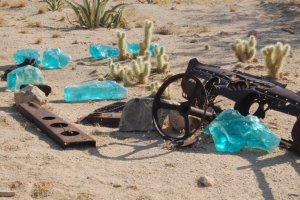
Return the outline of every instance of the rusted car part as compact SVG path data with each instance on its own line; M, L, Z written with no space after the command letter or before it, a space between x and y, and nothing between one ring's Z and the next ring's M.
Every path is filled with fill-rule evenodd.
M51 93L52 89L49 85L41 84L32 84L37 87L42 91L44 92L45 96L47 96ZM27 86L29 85L27 84L25 85L21 85L20 88L21 89L26 87Z
M202 124L205 120L211 121L215 118L215 114L207 111L207 94L206 90L203 85L199 79L192 75L187 76L186 74L178 74L165 81L159 89L154 99L153 104L152 112L154 125L159 134L165 139L173 141L179 141L180 143L192 135ZM168 131L164 130L163 125L159 123L159 110L162 109L176 111L181 115L184 120L185 127L181 130L176 133L172 131ZM180 80L181 80L183 85L187 85L191 86L187 90L182 92L182 96L186 100L182 102L173 102L163 98L163 94L167 88L174 82ZM191 117L199 119L200 123L198 123L198 126L190 127ZM189 85L191 83L194 83L194 85Z
M7 78L8 73L9 73L14 70L18 68L23 67L27 65L32 65L30 66L38 67L38 64L37 64L35 59L30 58L26 58L23 63L22 63L18 65L14 65L12 66L4 72L4 74L2 78L2 80L6 80Z
M97 143L93 139L72 125L68 123L64 120L45 109L38 105L32 102L20 104L19 103L18 108L19 112L25 116L28 119L35 123L38 128L58 143L62 147L64 148L78 146L90 146L95 147Z
M99 125L108 127L117 128L119 125L120 120L123 108L124 108L125 104L125 102L117 102L101 108L100 108L96 110L92 113L82 119L79 120L78 123L85 124L85 125L89 124L92 125L99 124Z
M155 126L160 134L166 139L179 140L187 137L193 133L186 127L184 135L180 137L166 134L157 123L157 115L158 107L162 107L169 110L177 110L183 117L187 114L183 111L188 110L188 114L205 119L211 119L220 112L213 103L215 99L219 94L236 102L234 108L244 115L248 115L253 104L259 105L254 113L250 113L261 118L265 117L267 110L271 109L297 117L297 119L292 130L292 136L293 142L283 140L282 145L300 153L300 95L285 88L287 86L278 82L262 78L236 70L232 71L226 70L219 67L200 63L197 59L191 59L185 73L173 76L163 84L156 95L153 107L153 118ZM162 95L167 87L179 78L182 78L181 86L183 91L182 93L186 98L188 102L179 102L177 106L173 103L167 103L162 99ZM188 121L185 117L185 126L189 126ZM196 107L198 114L195 115L194 108ZM192 81L190 77L194 77Z

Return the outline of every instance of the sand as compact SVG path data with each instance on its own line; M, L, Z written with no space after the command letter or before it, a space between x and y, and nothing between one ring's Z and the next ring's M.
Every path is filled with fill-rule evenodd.
M69 53L74 60L66 69L52 70L42 70L47 82L54 89L49 97L47 108L84 131L97 141L97 148L82 148L63 150L53 141L38 130L36 126L20 115L14 106L13 93L6 90L6 82L0 81L0 191L14 191L16 196L8 199L56 199L60 200L107 199L135 199L139 200L174 199L300 199L300 157L283 149L277 149L270 153L254 151L244 151L235 154L217 153L212 143L181 149L172 148L155 133L120 133L115 129L80 125L75 123L79 117L83 117L97 108L110 104L109 101L73 103L65 103L63 99L63 88L67 85L89 80L95 80L99 75L108 73L108 68L104 61L90 63L88 49L90 44L103 44L112 45L116 43L116 30L100 28L93 30L80 29L61 19L67 15L72 19L72 12L68 7L60 11L37 14L40 1L32 0L25 7L19 8L0 7L0 14L4 22L0 28L0 63L2 71L15 62L12 55L16 50L24 48L36 48L41 52L48 47L58 47ZM134 28L126 31L130 42L139 42L143 36L143 29L134 27L145 18L154 19L156 29L165 26L172 30L172 35L154 34L153 38L165 46L170 57L172 74L184 72L189 60L195 57L204 63L220 65L227 69L233 69L238 62L228 45L238 38L247 38L249 31L256 30L259 50L267 44L273 44L279 41L290 44L292 48L291 54L288 58L284 70L284 78L280 81L293 91L299 91L300 57L300 6L299 1L267 1L263 4L259 1L232 0L226 1L179 1L172 3L150 5L131 0L126 2L132 4L125 9L128 23ZM270 129L285 138L290 138L290 134L295 118L271 110L264 121ZM260 66L264 65L262 53L257 54L258 62L247 64L255 67L249 67L244 71L258 75L267 75L267 70ZM145 84L129 88L129 98L148 96L150 92ZM215 185L207 188L200 187L198 181L204 175L215 179ZM295 35L281 30L282 28L293 28ZM231 107L231 102L223 101L222 107ZM162 80L163 76L155 75L154 80ZM205 43L212 47L208 51L204 49ZM37 21L40 27L29 27ZM122 1L111 1L115 4Z

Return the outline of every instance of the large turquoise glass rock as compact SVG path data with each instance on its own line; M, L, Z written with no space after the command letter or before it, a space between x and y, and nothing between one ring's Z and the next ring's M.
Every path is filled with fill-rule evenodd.
M22 50L17 50L14 54L13 56L17 64L20 64L24 62L26 58L30 58L35 59L36 62L39 66L40 62L40 55L37 49L20 49Z
M281 140L279 136L273 133L255 116L249 115L245 117L235 110L229 109L224 111L213 120L203 131L207 134L211 134L213 138L216 150L220 152L238 152L242 149L258 149L270 152L278 146Z
M117 57L119 55L119 51L118 48L110 47L112 46L102 45L91 45L89 49L91 56L96 59L105 59L111 57Z
M96 59L103 59L117 57L119 56L119 50L120 49L105 45L91 45L89 49L91 56ZM139 48L139 44L137 43L131 43L129 44L128 45L128 50L130 53L138 55L140 50ZM152 56L155 56L154 45L155 44L150 44L150 48L149 49L151 53Z
M58 48L48 48L44 51L43 55L42 64L44 68L48 69L52 69L63 68L67 66L71 60L71 56L60 49Z
M45 82L45 80L40 69L37 68L30 65L26 65L28 66L21 67L14 70L7 74L7 88L12 91L17 91L19 90L21 85L30 84L44 84Z
M92 100L113 100L124 99L128 97L128 91L126 88L119 84L114 81L108 80L104 81L90 81L72 85L65 87L64 92L64 100L68 102L74 102Z

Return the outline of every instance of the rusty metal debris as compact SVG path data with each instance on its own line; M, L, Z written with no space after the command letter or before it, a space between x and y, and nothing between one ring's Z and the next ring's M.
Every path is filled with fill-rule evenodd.
M14 197L15 196L15 192L0 192L0 197Z
M12 66L4 72L4 74L2 78L4 80L8 79L7 78L8 73L9 73L14 70L18 68L23 67L27 65L32 65L30 66L38 67L38 64L37 64L35 59L30 58L26 58L23 63L22 63L18 65L14 65Z
M96 110L92 113L82 119L79 120L78 123L85 124L85 125L89 124L93 125L98 124L102 126L110 127L115 128L119 126L120 119L122 114L122 111L125 105L125 102L117 102L101 108L100 108Z
M24 115L28 119L34 123L35 123L38 128L58 143L62 147L64 148L78 146L90 146L95 147L97 142L77 128L67 122L61 118L57 116L35 103L31 102L28 103L24 103L17 106L20 113Z
M187 138L192 134L192 130L189 130L189 116L193 116L211 121L219 112L214 103L215 98L219 95L223 96L234 101L235 103L234 109L238 110L241 114L246 115L250 114L250 109L254 104L258 105L257 109L252 114L260 118L264 118L268 110L272 109L296 117L296 121L292 130L292 137L293 141L282 140L282 146L300 153L300 95L285 88L287 86L278 82L264 78L241 72L237 70L231 71L223 69L217 66L208 65L200 63L197 59L192 59L189 63L188 67L185 73L176 75L167 80L158 91L153 104L153 119L157 130L164 138L174 140L181 140ZM169 135L163 131L162 127L158 124L157 113L160 108L179 111L180 115L184 118L185 124L184 134L180 136ZM178 79L181 79L182 95L187 101L176 104L169 103L162 99L162 94L169 85Z

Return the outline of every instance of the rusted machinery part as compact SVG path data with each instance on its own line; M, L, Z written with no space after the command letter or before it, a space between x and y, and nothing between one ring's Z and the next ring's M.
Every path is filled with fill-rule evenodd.
M199 119L211 120L215 117L213 114L206 111L206 107L197 103L198 102L202 102L207 101L206 91L203 85L199 79L194 76L185 74L178 74L171 77L164 82L159 89L154 99L153 103L152 112L153 122L156 129L162 138L173 141L181 141L186 139L192 135L200 126L200 125L196 128L194 130L190 130L189 116L197 117ZM158 114L160 109L163 109L177 111L183 117L185 126L184 129L184 133L178 134L180 135L169 134L165 132L159 123L159 119ZM181 102L176 102L163 99L163 94L167 87L174 82L178 81L178 80L182 79L181 85L183 88L183 95L187 101ZM192 88L188 81L193 80L194 85ZM200 94L203 96L199 97L199 95Z
M300 115L297 119L297 121L296 121L292 130L292 138L294 143L293 144L292 148L298 152L300 155Z
M19 104L18 107L19 112L25 116L29 120L33 122L39 129L50 137L55 141L63 148L79 146L90 146L95 147L97 142L90 137L74 126L70 124L61 118L52 113L35 103L30 102L28 103Z
M42 91L44 92L45 96L47 96L51 93L52 89L49 85L41 84L32 84L37 87ZM21 85L20 88L21 89L26 87L27 86L29 85L27 84L25 85Z
M81 119L77 122L86 125L92 125L99 124L99 125L108 127L117 128L119 125L120 120L122 112L123 109L126 103L127 102L116 102L114 103L98 109L91 113L87 116L82 119Z

